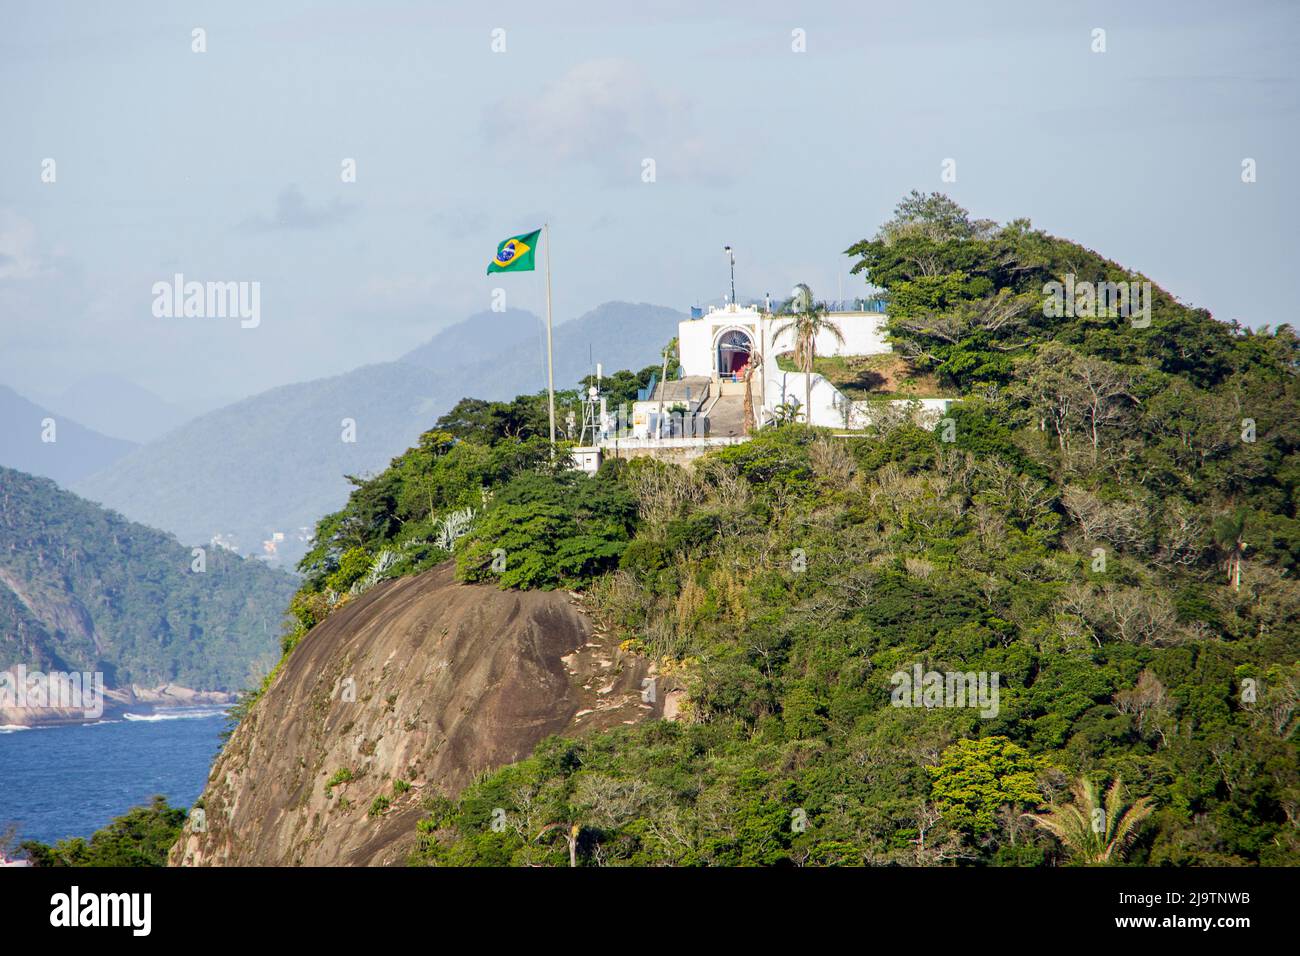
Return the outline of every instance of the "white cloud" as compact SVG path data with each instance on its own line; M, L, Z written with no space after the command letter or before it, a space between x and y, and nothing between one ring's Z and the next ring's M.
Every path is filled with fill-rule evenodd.
M658 86L638 66L625 59L607 58L582 62L542 88L539 94L504 99L493 105L485 116L484 133L495 154L515 161L530 154L559 165L578 162L600 169L613 182L639 182L642 159L654 158L661 182L672 178L717 184L730 178L731 162L713 147L717 142L700 134L695 119L695 102L680 92Z
M355 206L336 198L330 203L311 204L297 186L291 185L281 191L277 197L275 211L271 217L255 216L244 221L241 228L255 232L265 232L281 230L318 230L333 226L346 220L355 210Z
M27 280L53 275L55 270L53 259L38 247L36 232L33 224L10 210L0 210L0 280Z

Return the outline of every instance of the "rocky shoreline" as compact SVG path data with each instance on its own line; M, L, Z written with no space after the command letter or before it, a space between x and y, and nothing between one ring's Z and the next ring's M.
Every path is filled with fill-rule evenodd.
M172 684L165 684L152 688L143 688L135 685L125 688L104 688L102 713L88 716L84 708L76 707L0 706L0 727L19 728L32 728L84 724L107 720L120 719L127 713L142 713L150 715L171 710L200 707L227 707L237 700L238 694L221 691L203 691Z

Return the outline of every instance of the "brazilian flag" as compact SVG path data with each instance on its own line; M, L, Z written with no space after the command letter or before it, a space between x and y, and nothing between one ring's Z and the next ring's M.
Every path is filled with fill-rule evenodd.
M511 237L501 242L494 258L487 267L487 273L531 271L535 269L535 253L541 229L529 233Z

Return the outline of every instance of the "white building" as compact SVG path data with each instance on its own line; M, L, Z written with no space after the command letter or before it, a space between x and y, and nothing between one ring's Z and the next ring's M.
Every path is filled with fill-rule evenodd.
M669 412L675 403L680 409L683 390L690 394L687 410L708 418L707 434L712 437L743 435L745 379L752 363L758 364L749 381L756 426L772 422L781 406L797 406L799 418L819 427L859 429L871 424L871 402L851 399L820 374L812 373L810 416L804 409L806 376L803 372L781 370L776 357L794 351L795 339L789 316L731 304L679 323L679 356L682 378L667 385L674 393L666 395L662 383L648 401L638 402L633 413L634 434L647 438L659 437L657 417L661 405L666 410L663 437L686 438L700 431L699 426L675 420ZM814 345L818 357L882 355L893 352L885 333L885 314L873 311L830 312L828 319L840 331L840 340L827 331L819 334ZM915 400L922 421L935 421L951 404L948 399L928 398ZM905 406L913 403L897 399L890 404Z
M602 413L602 439L595 445L582 448L578 467L593 472L606 454L691 458L712 447L746 440L745 397L748 386L753 424L758 428L775 420L781 407L797 409L797 418L819 427L859 430L869 425L879 403L852 399L819 373L811 374L811 415L805 414L806 374L778 368L777 357L794 351L794 333L786 327L792 316L731 304L678 323L680 377L657 383L632 406L627 431L609 427ZM831 312L828 317L840 332L843 341L824 331L814 343L818 357L882 355L893 352L885 333L885 314L872 311ZM889 400L890 405L903 406L925 425L937 421L951 404L949 399Z
M679 322L679 357L685 376L707 376L723 381L738 379L753 352L766 357L774 367L776 355L794 350L793 333L776 334L792 317L730 304L722 308L712 308L700 318ZM841 345L828 333L820 334L814 344L817 356L858 356L890 353L892 349L885 336L885 314L876 312L840 312L829 316L845 339Z

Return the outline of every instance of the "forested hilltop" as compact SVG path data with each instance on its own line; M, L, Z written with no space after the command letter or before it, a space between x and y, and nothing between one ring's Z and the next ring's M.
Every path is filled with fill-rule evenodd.
M0 467L0 668L21 664L44 671L100 671L110 689L175 683L201 690L236 691L258 677L274 663L279 614L297 584L293 576L212 546L200 557L171 536L136 523L63 490L52 481Z
M868 281L885 290L894 349L961 399L931 432L899 418L847 439L792 423L761 430L752 441L710 454L689 470L647 460L608 463L592 478L550 464L543 395L502 403L464 401L380 476L357 484L345 509L321 521L283 648L311 639L310 627L378 580L454 558L462 580L497 580L502 587L578 589L593 616L658 665L658 692L682 694L675 718L573 740L554 738L450 800L430 797L416 861L434 864L1062 864L1244 865L1300 863L1300 774L1295 731L1300 712L1300 559L1297 340L1291 327L1254 331L1218 322L1152 285L1149 311L1102 309L1078 296L1063 310L1044 307L1049 283L1147 282L1087 249L1029 227L975 220L944 197L911 195L876 235L848 249ZM897 674L997 675L996 707L951 706L945 697L899 695ZM644 377L625 372L617 381L629 389Z

